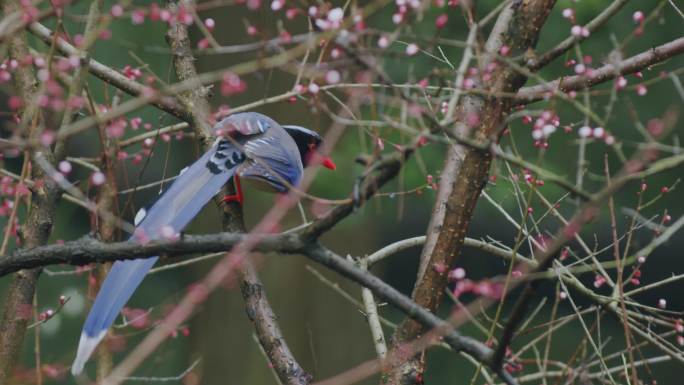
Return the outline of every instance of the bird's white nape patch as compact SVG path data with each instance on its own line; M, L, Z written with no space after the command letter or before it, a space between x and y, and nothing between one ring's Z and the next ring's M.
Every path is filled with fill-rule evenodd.
M136 214L134 218L134 225L137 226L143 221L147 214L147 212L145 208L141 208Z
M71 367L71 373L75 376L80 375L83 371L85 364L88 360L101 340L105 337L107 330L102 330L98 335L93 337L89 336L84 332L81 335L78 348L77 355Z
M315 136L319 135L314 131L301 126L293 125L283 125L284 128L295 131L299 131L308 135Z

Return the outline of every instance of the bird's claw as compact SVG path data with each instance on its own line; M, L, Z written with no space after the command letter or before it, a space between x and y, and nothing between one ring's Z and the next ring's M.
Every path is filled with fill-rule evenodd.
M241 205L242 205L243 201L240 195L238 194L233 194L231 195L224 195L224 196L221 201L224 203L236 202Z

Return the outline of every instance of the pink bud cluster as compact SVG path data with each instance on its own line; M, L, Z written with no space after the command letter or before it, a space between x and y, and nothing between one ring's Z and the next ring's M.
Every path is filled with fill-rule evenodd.
M588 28L584 26L577 25L573 25L571 28L570 32L572 36L579 38L586 38L590 36L590 32Z
M635 29L634 34L635 36L639 36L643 34L644 30L645 20L645 14L640 10L638 10L633 13L632 18L634 22L637 26Z
M462 295L468 293L478 296L482 296L493 299L500 299L503 294L503 284L499 282L492 282L486 279L478 281L471 280L466 278L466 271L462 268L456 268L448 272L448 277L450 281L455 282L455 286L452 292L454 297L458 298Z
M11 80L13 71L21 67L33 66L36 70L37 77L44 84L43 88L44 92L36 96L36 103L40 108L61 111L66 108L77 110L83 107L85 103L85 99L81 96L75 96L65 100L65 92L64 88L50 73L47 67L47 63L45 59L39 56L28 55L20 59L13 59L5 60L0 66L0 84ZM53 63L53 71L66 72L76 70L80 68L80 60L77 55L69 57L56 58ZM25 106L26 102L20 96L14 95L8 99L8 105L10 109L16 112ZM18 123L18 115L14 115L14 121Z
M523 179L526 183L539 186L543 186L545 184L543 180L535 178L531 171L527 169L523 169ZM538 240L540 244L545 244L546 240L546 238L541 236Z
M597 274L594 278L593 286L598 289L606 283L606 279L603 275Z
M606 145L611 145L615 144L616 140L614 136L610 134L602 127L598 127L592 128L589 126L583 126L578 129L577 133L580 138L592 138L604 141Z
M40 13L39 9L35 6L33 1L29 0L21 0L20 5L22 14L21 15L21 22L27 24L38 20L39 13Z
M575 15L576 17L575 10L571 8L566 8L562 10L562 14L563 18L567 19L571 24L575 24L576 22Z
M574 9L570 8L566 8L562 10L562 16L572 24L572 26L570 30L570 34L576 38L583 39L589 37L591 33L589 29L585 26L583 26L576 24L576 14Z
M459 298L462 294L470 293L476 296L482 296L488 298L497 300L501 298L503 294L503 283L493 282L488 280L474 281L468 279L464 279L457 282L453 292L454 297Z
M307 94L307 93L313 96L317 95L318 94L320 90L320 86L316 83L312 81L312 82L307 85L299 84L298 84L294 87L294 91L301 95Z
M188 26L193 24L194 21L192 11L181 5L175 11L165 7L161 7L158 3L152 3L146 8L137 8L131 11L130 15L132 25L142 25L147 17L151 21L161 21L174 26L177 22ZM116 18L124 16L124 7L120 4L116 4L111 7L110 14Z
M7 176L3 176L0 180L0 196L13 197L16 193L20 197L29 195L30 191L27 186L27 185L21 182L15 182L11 177Z
M54 310L50 309L48 309L43 311L38 314L38 319L43 322L47 321L48 320L54 316L55 314Z
M190 335L190 331L189 327L185 326L181 326L181 327L170 332L170 336L173 338L177 338L179 334L185 337L187 337Z
M396 11L392 16L392 22L397 25L403 24L409 22L411 18L412 13L419 12L422 7L422 2L419 0L395 0ZM441 21L446 25L446 20Z
M142 71L138 68L134 68L129 65L126 65L122 71L125 76L129 79L134 80L136 80L142 76Z
M616 78L614 83L617 90L621 90L627 87L628 81L625 76L620 76ZM644 96L648 93L648 89L645 84L641 83L636 85L635 90L638 96ZM642 72L637 72L633 75L639 79L643 79L643 76Z
M679 334L676 338L677 344L681 346L684 346L684 335L682 335L684 332L684 321L681 320L683 319L676 319L674 322L674 328L675 332Z
M507 372L512 374L514 373L521 372L524 368L523 364L521 363L514 357L513 352L510 347L506 347L506 351L505 354L506 360L504 364L504 368Z
M560 117L554 112L546 109L535 121L532 128L532 139L533 137L535 147L547 149L548 147L548 140L552 134L554 134L560 124Z
M436 190L438 189L438 186L436 182L434 181L434 177L430 174L428 174L426 178L426 183L429 189ZM459 270L457 271L460 272L458 273L463 272L463 276L465 276L465 273L463 269L459 268L453 271Z
M313 15L315 25L322 30L331 30L340 28L344 19L344 12L342 8L333 8L327 11L327 12L319 8L315 7L311 7L309 10L309 15Z
M223 76L220 89L222 95L226 96L230 96L244 92L247 88L247 83L241 79L238 75L232 72L226 72Z
M8 82L12 79L12 72L19 67L19 62L15 59L5 59L0 65L0 84Z
M572 68L575 74L580 75L591 76L593 73L593 68L590 67L594 59L589 55L583 55L581 62L576 61L578 60L572 59L565 61L565 67Z

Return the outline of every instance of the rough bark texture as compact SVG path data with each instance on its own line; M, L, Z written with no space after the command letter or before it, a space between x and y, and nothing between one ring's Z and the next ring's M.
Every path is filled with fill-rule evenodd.
M259 278L256 270L249 258L245 258L239 272L241 283L241 292L245 303L247 315L253 323L257 337L279 379L283 384L300 385L308 384L311 378L303 369L295 359L281 333L276 316L269 303L262 283ZM189 37L187 27L180 22L169 29L167 40L172 50L176 72L180 80L189 80L198 78L195 66L195 59L191 51L192 46ZM210 107L207 100L208 90L199 84L196 88L181 95L187 110L191 112L193 124L196 132L203 140L203 144L206 150L211 144L209 137L209 115ZM223 230L239 233L245 233L241 204L233 203L223 204ZM175 6L190 8L195 6L194 1L179 1ZM229 183L225 190L226 194L235 194L233 186Z
M7 291L0 321L0 384L6 384L20 355L27 327L33 315L32 306L36 285L41 269L21 270L14 275ZM54 209L59 193L57 188L50 180L44 179L45 175L37 166L31 169L31 176L33 180L44 180L42 186L33 188L31 196L31 201L25 223L21 230L20 234L24 247L30 248L46 244L52 230ZM37 89L37 84L35 76L31 67L20 67L15 74L15 85L17 93L27 102L27 110L24 116L24 120L27 124L29 137L34 138L39 134L37 120L40 114L30 103L33 99ZM24 33L16 33L9 41L10 56L18 59L26 57L29 53ZM9 14L19 10L18 2L7 1L2 4L3 14ZM47 157L50 149L42 149Z
M176 23L169 27L166 37L167 42L171 49L173 57L173 63L177 76L181 81L197 79L197 71L195 65L195 58L192 53L192 44L190 40L188 27L183 23ZM209 136L210 131L209 120L210 105L207 100L209 93L207 88L201 85L198 80L196 87L189 91L179 94L182 103L190 115L191 121L195 130L201 137L202 141L206 140ZM183 0L176 3L172 2L169 7L174 10L180 7L191 9L195 7L194 1Z
M413 301L434 313L441 302L447 283L448 269L459 254L478 198L487 181L492 155L486 151L454 145L449 149L441 176L437 199L427 234L428 239L421 255L421 261L417 281L412 294ZM495 54L504 46L510 47L514 58L523 55L536 44L539 32L555 2L554 0L514 1L502 11L485 45L480 64L483 68L496 60ZM453 128L455 135L469 136L483 143L497 137L502 124L513 103L510 98L465 95L457 109L457 122ZM527 79L503 63L499 63L491 82L478 85L490 90L494 95L501 92L515 93ZM425 363L417 357L388 369L389 373L384 378L394 384L414 384L422 382ZM425 330L422 325L406 318L394 334L395 347L420 336ZM479 123L469 125L465 122L475 120Z
M273 369L282 383L292 385L304 385L309 384L312 378L299 364L295 359L284 338L277 322L278 318L270 306L264 287L257 274L256 268L250 260L246 258L240 270L241 292L244 300L247 315L252 322L260 344L271 362Z

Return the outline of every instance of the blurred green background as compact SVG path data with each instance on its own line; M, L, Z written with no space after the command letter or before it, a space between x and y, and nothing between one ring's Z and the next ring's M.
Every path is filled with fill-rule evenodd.
M292 351L307 371L319 381L375 357L364 314L309 271L312 267L360 301L360 288L300 256L263 255L257 258L268 296ZM240 293L233 281L212 294L187 325L190 334L167 340L135 375L162 377L177 375L199 358L201 362L186 380L186 384L272 384L276 382L253 337L253 329L245 315ZM323 237L323 243L342 255L364 256L393 241L425 233L435 193L425 188L421 194L387 195L375 199ZM65 309L41 327L41 356L44 363L67 367L73 358L86 311L87 274L41 277L38 297L39 309L55 308L58 295L72 296ZM112 67L139 66L136 56L163 80L175 80L164 37L165 25L158 22L135 26L126 17L111 24L112 39L98 41L92 56ZM620 140L627 155L634 151L634 144L642 140L629 110L636 111L642 124L671 110L681 113L682 100L669 78L651 85L643 98L631 89L620 93L606 127ZM213 35L222 46L256 41L245 33L245 21L258 27L265 36L277 37L279 25L294 35L307 31L306 20L301 16L289 21L265 4L256 12L241 6L220 7L199 13L217 20ZM360 127L348 126L332 154L339 167L337 172L320 171L311 190L314 195L335 200L346 197L362 168L352 161L356 155L367 150L373 139ZM133 298L129 306L151 310L156 319L184 295L187 287L210 271L214 260L149 276ZM549 149L543 155L533 147L529 127L517 121L511 125L512 138L504 138L501 145L508 150L513 142L522 156L574 181L577 159L577 136L558 133L551 138ZM146 168L123 162L132 184L140 174L140 184L157 180L164 175L172 175L197 157L197 146L189 140L160 143ZM632 2L580 47L583 53L592 56L596 67L614 47L613 41L622 41L633 32L632 13L639 8L648 14L664 2ZM378 61L396 83L414 82L449 66L426 55L404 56L404 45L395 42ZM244 77L250 88L243 94L223 98L217 91L210 102L216 107L225 103L233 107L291 90L295 78L292 72L278 68ZM422 18L401 30L407 34L418 34L429 41L435 35L464 41L468 32L459 8L431 8ZM560 16L563 8L574 6L579 23L588 22L612 1L598 0L577 2L559 1L542 33L538 47L542 53L569 35L570 24ZM386 192L407 190L423 185L428 174L439 176L445 146L434 144L422 148L403 170L399 179L384 188ZM625 57L681 36L683 19L666 4L640 37L631 39L622 51ZM307 126L325 133L331 124L324 112L304 100L266 105L259 109L279 122ZM436 347L430 351L427 384L463 384L475 368L457 354ZM512 246L516 232L492 206L481 199L467 236L475 238L490 237ZM399 254L378 265L373 272L409 295L415 276L420 248ZM644 284L683 270L681 236L677 236L654 253L642 270ZM73 240L90 232L90 216L81 209L64 202L59 208L53 240ZM505 273L507 267L500 259L468 249L458 262L473 280ZM584 187L591 192L600 188L604 153L609 156L615 171L619 166L613 152L602 143L589 143L586 150L590 174ZM500 179L485 190L517 219L521 216L504 164L496 163L494 171ZM566 362L584 334L576 321L560 329L552 347L552 358ZM197 66L202 73L265 55L258 51L231 55L198 55ZM677 188L641 213L646 217L663 214L664 209L677 219L684 208ZM245 206L247 222L252 226L270 206L274 197L249 190ZM654 305L660 297L668 299L668 308L679 312L684 306L684 299L667 294L681 292L683 286L675 284L640 297L646 305ZM218 210L212 202L186 232L207 233L220 230ZM609 317L604 317L601 331L609 353L623 345L622 327ZM117 363L146 333L126 327L114 332L129 338L117 340L114 359ZM98 156L95 133L78 136L69 143L73 156ZM681 168L648 180L647 198L657 196L661 186L672 186L684 173ZM661 383L676 383L682 364L666 363L652 366L652 376ZM608 223L605 218L584 230L587 239L604 246L610 242ZM147 107L128 116L139 116L155 128L174 123L174 118ZM389 32L394 29L391 19L393 5L367 20L368 27ZM547 106L556 110L563 124L581 122L583 116L565 102ZM660 72L682 68L684 58L678 57L644 72L644 79L658 78ZM101 103L109 103L116 90L90 77L89 85ZM571 74L561 57L539 73L548 80ZM618 207L635 207L637 183L627 187L618 197ZM21 363L25 369L34 366L32 331L26 341ZM555 287L547 283L538 297L549 299L537 322L547 318ZM64 26L73 35L83 30L78 17L66 17ZM459 63L463 49L441 46L451 63ZM155 190L136 193L134 207L142 206L156 195ZM650 230L639 230L634 238L635 248L646 243L654 236ZM608 95L592 98L592 108L603 117ZM447 27L437 33L433 22L441 12L450 15ZM388 320L399 322L403 315L386 305L380 311ZM680 119L663 143L676 144L682 128ZM559 198L563 192L549 183L541 189L550 198ZM480 16L492 9L498 1L477 1ZM339 67L344 80L353 81L356 66ZM70 16L86 14L85 1L69 8ZM553 220L544 220L540 226L551 234L559 226ZM287 227L302 223L295 209L285 223ZM378 132L388 140L402 141L400 136L389 131ZM9 159L5 167L17 170L21 162ZM321 94L321 99L335 112L339 107ZM462 331L484 339L471 325ZM53 383L75 383L67 374ZM563 314L573 312L566 302L558 309ZM372 118L369 108L361 107L362 118ZM620 212L620 226L624 230L628 219ZM594 274L585 274L582 279L590 286ZM0 279L0 294L7 285L8 277ZM563 204L564 213L570 215L574 205ZM34 46L44 52L41 42L31 41ZM610 91L612 82L597 88ZM537 103L530 108L543 109L545 103ZM578 306L590 305L578 296ZM193 27L195 42L202 37ZM447 303L442 309L446 315L452 304ZM127 210L123 215L130 220L133 211ZM78 176L86 178L88 173L80 169ZM435 54L434 46L421 46ZM377 383L377 377L361 383ZM137 8L149 3L133 2ZM638 80L629 76L630 86ZM303 204L310 213L310 201ZM383 151L392 152L391 144Z

